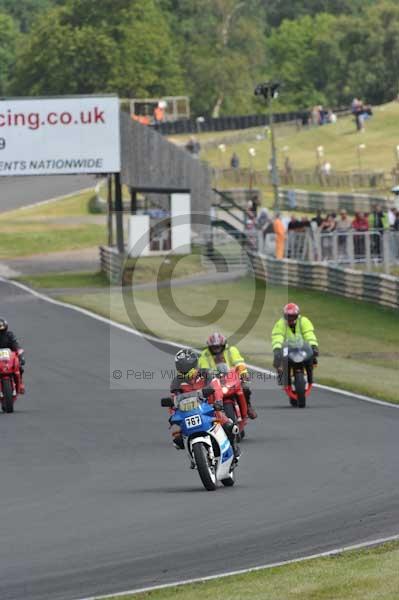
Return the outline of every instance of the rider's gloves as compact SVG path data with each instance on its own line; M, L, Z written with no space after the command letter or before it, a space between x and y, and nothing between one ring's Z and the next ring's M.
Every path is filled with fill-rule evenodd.
M215 401L213 405L215 411L222 411L223 409L223 403L220 401Z
M23 366L25 365L25 356L23 351L20 351L18 354L20 365Z
M282 351L281 348L273 350L274 354L273 367L277 369L278 369L281 367L282 361Z

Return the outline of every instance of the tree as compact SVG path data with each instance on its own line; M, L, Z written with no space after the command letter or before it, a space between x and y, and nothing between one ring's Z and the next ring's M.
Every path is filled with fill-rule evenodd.
M12 16L18 24L21 32L26 32L30 30L33 22L38 15L47 11L51 7L52 1L50 0L0 0L0 11Z
M346 14L355 15L361 14L363 11L378 0L282 0L264 0L263 4L265 8L267 21L268 25L273 28L279 27L284 20L295 20L307 15L312 17L322 13L329 13L337 16Z
M18 94L67 94L116 92L122 96L145 95L162 95L178 93L183 89L180 69L169 31L168 24L154 0L143 2L128 0L69 0L65 6L51 11L42 17L34 26L18 56L13 87Z
M12 67L15 61L17 38L18 33L13 20L7 15L0 13L0 96L4 96L8 92L9 76Z
M253 91L254 85L264 69L265 57L265 41L263 27L263 13L258 0L173 0L164 0L164 7L170 11L172 27L175 36L180 39L180 51L185 72L186 86L192 100L192 107L196 113L210 113L217 117L220 112L229 113L254 111Z
M283 84L281 96L285 104L293 108L300 109L315 104L336 104L338 100L337 85L340 80L343 69L340 45L340 33L337 24L337 18L331 15L321 14L313 18L306 16L296 21L284 21L279 28L273 31L268 41L268 51L270 75L281 80Z

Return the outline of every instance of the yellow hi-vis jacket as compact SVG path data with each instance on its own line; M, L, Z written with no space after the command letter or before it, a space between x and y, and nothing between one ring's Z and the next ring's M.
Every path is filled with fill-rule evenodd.
M288 338L293 338L299 335L312 346L318 346L318 342L314 331L314 327L311 321L307 317L299 316L297 320L294 333L284 318L280 318L275 324L272 331L272 350L280 349Z
M229 368L240 366L240 373L242 374L247 373L247 369L244 360L239 351L237 347L233 346L226 346L225 350L223 354L223 359ZM214 357L210 351L209 348L205 348L202 352L199 359L199 367L203 369L209 369L213 370L216 369L216 363Z

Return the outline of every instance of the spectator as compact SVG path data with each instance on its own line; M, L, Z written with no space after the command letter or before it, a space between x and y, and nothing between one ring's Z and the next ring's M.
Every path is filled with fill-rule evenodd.
M165 114L165 110L162 102L159 102L157 106L155 108L153 113L154 117L154 120L155 124L161 124L164 120Z
M329 161L325 160L322 165L321 168L321 173L324 180L328 183L329 181L329 177L331 173L331 164Z
M355 217L352 222L352 227L355 232L354 235L354 248L355 260L365 256L365 237L364 232L368 231L369 227L368 219L363 212L356 212Z
M337 115L330 109L327 116L328 123L333 124L335 124L337 121Z
M336 223L336 229L338 236L338 251L339 255L347 255L347 246L348 232L351 230L352 226L351 222L348 217L346 210L342 209L340 213L340 217Z
M187 151L194 155L194 156L198 157L199 154L201 149L200 142L196 141L194 137L190 137L190 138L185 147Z
M275 255L276 259L283 259L285 251L285 228L281 219L280 213L276 213L273 222L273 229L276 236L276 244Z
M399 211L398 209L394 209L395 216L395 220L392 227L394 231L399 231Z
M266 236L270 231L270 227L271 221L267 209L263 207L260 211L260 213L256 221L256 225L260 233L260 244L259 244L261 252L265 252L266 244Z
M286 156L284 160L284 179L286 184L291 184L293 181L292 165L289 156Z
M323 222L320 227L321 239L321 246L322 260L328 260L332 258L333 243L332 236L327 234L332 234L335 230L336 226L335 217L334 213L330 213Z
M230 162L230 165L232 169L239 169L240 165L240 161L238 156L236 152L235 151L232 155Z
M317 226L318 229L326 218L322 217L321 210L317 210L316 216L312 218L311 223L315 222Z
M390 207L387 212L388 224L390 228L392 228L395 222L396 215L396 211L395 207Z
M369 223L369 229L374 231L371 237L371 253L374 258L379 258L381 255L381 238L385 230L389 228L388 218L382 209L381 205L373 205L372 211L369 215L368 219Z

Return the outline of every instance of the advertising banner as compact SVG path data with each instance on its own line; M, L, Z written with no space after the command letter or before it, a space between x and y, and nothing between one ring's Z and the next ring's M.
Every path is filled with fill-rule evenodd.
M85 97L29 98L0 100L0 176L45 175L87 173L113 173L120 172L120 148L119 99L115 97L102 97L89 96Z

